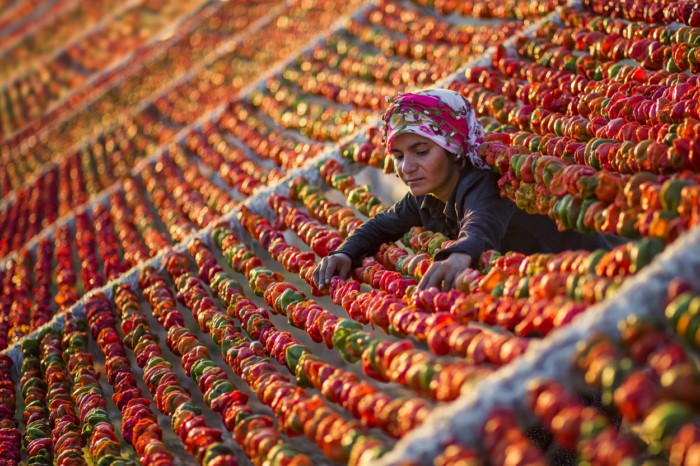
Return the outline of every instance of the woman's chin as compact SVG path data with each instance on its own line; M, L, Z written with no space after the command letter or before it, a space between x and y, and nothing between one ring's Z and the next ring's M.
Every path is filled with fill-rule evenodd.
M429 194L428 189L427 191L424 187L420 187L416 186L414 187L409 186L409 190L412 195L417 197L418 196Z

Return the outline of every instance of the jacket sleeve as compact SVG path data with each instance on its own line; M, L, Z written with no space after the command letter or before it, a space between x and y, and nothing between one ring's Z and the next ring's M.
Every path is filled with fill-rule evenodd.
M461 218L459 235L456 242L450 246L438 252L435 256L435 260L443 260L453 252L466 253L471 257L474 264L483 252L490 249L500 249L501 242L505 235L514 212L517 207L509 200L501 197L494 174L489 171L480 170L474 174L472 182L459 187L455 204L456 214Z
M341 245L338 249L329 254L345 253L353 260L353 268L361 265L363 258L375 253L383 243L394 241L398 239L412 227L422 225L419 206L417 198L409 193L402 199L386 211L376 215L355 230Z

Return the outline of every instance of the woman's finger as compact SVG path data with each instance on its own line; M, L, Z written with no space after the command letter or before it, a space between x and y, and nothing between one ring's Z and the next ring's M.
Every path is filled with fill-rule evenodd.
M352 267L352 263L348 261L343 261L340 266L338 270L338 273L341 278L346 279Z
M316 287L320 288L321 286L320 278L321 276L321 269L323 261L321 261L316 267L313 273L313 279L316 286Z
M438 266L434 263L428 270L422 279L419 285L419 290L423 290L431 287L432 286L440 287L440 283L443 277L442 268Z
M453 271L448 271L450 272L446 273L444 278L443 279L443 291L448 291L455 287L455 280L458 274Z
M335 259L336 258L332 257L328 259L326 266L323 271L324 287L328 285L335 274L337 268Z

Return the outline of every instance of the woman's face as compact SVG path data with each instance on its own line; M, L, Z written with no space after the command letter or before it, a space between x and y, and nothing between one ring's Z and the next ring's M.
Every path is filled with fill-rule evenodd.
M408 187L412 194L416 196L431 194L446 203L449 199L459 179L459 169L455 161L450 157L445 149L425 137L411 133L403 133L396 136L393 140L389 151L393 156L396 173Z

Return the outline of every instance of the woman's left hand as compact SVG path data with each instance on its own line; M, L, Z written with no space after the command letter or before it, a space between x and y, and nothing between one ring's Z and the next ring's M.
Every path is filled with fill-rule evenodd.
M463 253L453 253L443 260L433 262L422 278L418 286L419 291L434 286L444 291L454 288L457 276L463 271L470 267L471 263L471 256Z

